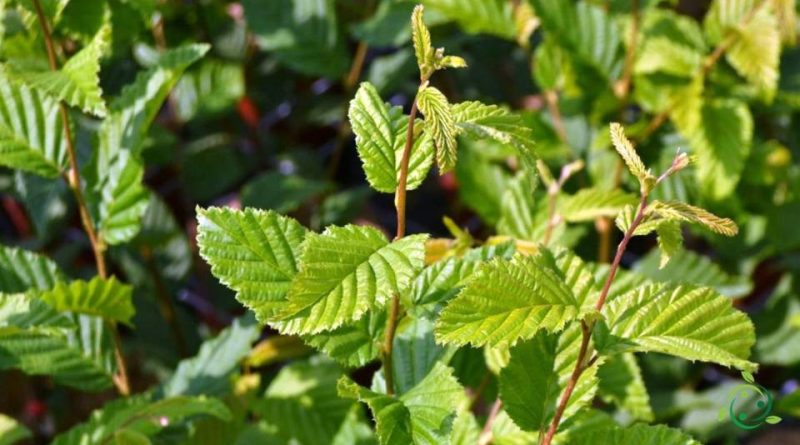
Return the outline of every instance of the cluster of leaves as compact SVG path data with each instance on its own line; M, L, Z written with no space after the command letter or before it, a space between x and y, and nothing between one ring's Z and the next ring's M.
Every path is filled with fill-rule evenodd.
M743 434L715 418L740 370L751 383L759 364L776 368L766 385L776 388L800 366L800 313L796 253L800 239L790 217L800 209L800 144L796 4L786 0L714 0L696 12L670 1L448 0L346 2L331 0L152 2L69 0L0 0L0 189L16 247L0 245L0 368L48 378L46 384L10 371L0 375L3 388L17 381L46 395L52 413L28 407L23 415L0 415L0 445L30 439L57 444L155 443L608 444L690 445ZM116 390L120 398L89 412L58 413L67 387L87 393ZM797 392L778 399L778 415L798 416ZM226 327L225 318L247 311Z

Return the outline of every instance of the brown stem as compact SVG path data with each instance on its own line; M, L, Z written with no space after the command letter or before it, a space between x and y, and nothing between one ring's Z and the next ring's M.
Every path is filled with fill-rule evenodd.
M413 145L414 126L417 113L417 101L415 96L409 116L404 150L402 155L399 175L395 196L395 203L397 215L397 226L395 240L401 239L405 235L406 223L406 193L408 172L410 156ZM384 340L383 351L383 363L387 394L394 395L394 380L392 364L393 342L395 336L400 308L399 296L395 294L392 299Z
M105 246L95 230L82 189L76 152L73 142L73 137L70 125L67 107L63 102L59 102L59 108L64 134L70 168L64 177L76 200L82 225L89 239L94 256L98 274L102 278L107 278L107 270L104 255ZM50 68L53 72L58 70L58 66L54 44L49 26L41 4L41 0L32 0L44 38ZM108 322L114 338L116 359L119 370L119 374L114 379L119 392L123 395L128 395L130 390L125 363L121 351L121 344L118 332L114 323Z
M562 396L557 406L555 414L540 445L550 445L557 431L560 422L569 400L583 371L593 364L593 360L586 364L587 354L593 326L582 320L581 324L582 332L582 341L576 364ZM639 204L637 213L619 245L613 262L595 307L598 312L602 309L626 248L636 229L644 218L648 198L647 194L643 193Z
M548 90L544 92L544 97L550 114L553 121L554 128L560 141L565 144L567 143L567 135L558 104L558 93L554 90Z
M492 442L493 435L492 428L493 424L497 417L502 407L502 402L498 397L495 401L491 408L483 429L479 436L478 445L486 445Z
M736 40L739 34L735 32L731 32L721 41L710 55L705 60L695 76L695 78L707 75L723 55ZM680 101L674 101L665 109L655 116L642 133L641 138L645 139L655 132L661 125L665 123L671 113ZM753 19L760 9L767 4L770 0L763 0L754 6L742 19L736 28L744 27Z

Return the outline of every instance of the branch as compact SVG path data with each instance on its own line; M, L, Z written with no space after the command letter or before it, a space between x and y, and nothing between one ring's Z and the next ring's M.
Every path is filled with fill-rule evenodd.
M394 241L405 236L406 224L406 193L410 156L413 145L414 125L418 110L416 95L409 114L405 144L401 160L400 174L395 194L395 204L397 216L397 227ZM395 336L400 309L399 296L395 294L391 302L390 311L385 334L383 349L383 363L387 394L394 395L394 380L392 364L393 342ZM423 84L428 80L423 78L420 83Z
M694 77L693 81L700 77L705 77L716 64L725 52L736 42L738 35L736 32L730 32L717 46L714 50L704 61L702 65ZM645 139L654 133L661 125L665 123L671 113L678 104L678 101L674 101L670 105L655 116L642 133L641 138ZM761 8L767 4L770 0L763 0L757 4L742 18L737 27L740 28L748 25Z
M76 200L82 225L89 239L94 256L98 273L101 278L107 278L107 270L104 255L105 245L96 232L82 191L76 152L74 145L67 107L63 102L59 100L59 109L62 122L70 169L64 177ZM118 391L123 395L130 395L130 389L126 367L121 350L121 342L114 322L106 322L113 334L115 346L115 353L119 374L114 378ZM55 48L50 29L41 4L41 0L32 0L44 39L50 68L53 72L58 70Z
M581 324L582 332L582 339L576 365L559 402L555 414L541 445L550 445L555 435L569 400L583 371L589 367L593 362L586 363L589 343L593 326L582 320ZM636 229L643 220L648 202L648 194L642 194L637 213L632 223L618 246L615 257L595 308L599 312L603 307L627 246Z

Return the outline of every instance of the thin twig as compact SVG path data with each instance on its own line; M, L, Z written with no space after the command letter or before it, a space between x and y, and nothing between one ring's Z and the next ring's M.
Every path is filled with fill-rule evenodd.
M397 188L395 194L395 204L397 216L397 224L395 241L405 236L406 224L406 193L410 156L413 145L414 127L416 117L418 110L416 97L415 97L410 111L404 148L402 156ZM384 340L383 351L383 363L387 394L394 395L394 380L392 364L393 342L395 336L400 309L399 295L395 294L392 299ZM421 84L425 83L428 79L422 78Z
M556 433L562 417L572 394L583 371L590 366L586 361L592 329L592 324L581 321L582 335L581 347L578 355L576 365L559 402L555 414L540 445L550 445ZM643 220L648 202L648 194L642 193L636 216L618 246L616 254L597 302L594 308L599 312L603 307L627 246L636 229Z
M558 93L554 90L546 90L544 94L545 101L548 107L548 110L551 115L553 126L561 143L567 144L567 135L558 103Z
M495 421L502 407L502 402L498 397L495 401L491 408L483 429L479 436L478 445L487 445L492 442L493 437L493 433L492 428Z
M737 39L739 34L735 32L730 32L718 45L710 55L705 60L694 77L693 82L699 77L705 77L711 70L723 55ZM675 100L670 105L655 116L644 130L640 138L645 139L654 133L660 126L664 124L673 110L681 101ZM741 28L747 25L753 19L760 9L767 4L770 0L763 0L753 7L742 19L736 28Z
M60 101L59 108L64 134L70 168L64 177L76 200L82 225L89 239L94 256L98 274L102 278L107 278L107 270L104 255L105 246L102 240L98 235L93 224L82 190L76 151L73 142L73 137L69 121L68 111L66 105ZM116 326L113 322L107 322L114 339L116 359L119 373L114 379L118 391L123 395L131 394L127 374L127 370L121 348L121 343ZM50 68L53 72L58 70L58 66L54 44L48 23L42 7L40 0L32 0L44 38Z

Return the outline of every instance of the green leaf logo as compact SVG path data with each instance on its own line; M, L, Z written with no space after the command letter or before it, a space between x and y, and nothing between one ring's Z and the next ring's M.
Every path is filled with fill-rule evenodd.
M770 414L773 407L773 401L772 394L766 389L756 383L752 374L748 372L743 372L742 377L748 383L735 386L729 393L730 402L727 411L723 408L720 410L719 419L723 420L726 415L728 416L735 426L745 430L753 430L758 428L765 424L776 424L780 422L781 418Z

